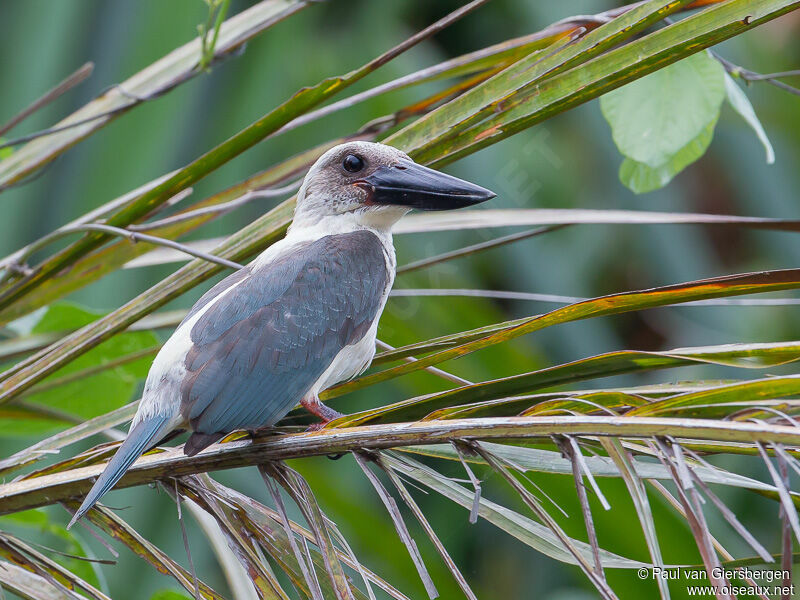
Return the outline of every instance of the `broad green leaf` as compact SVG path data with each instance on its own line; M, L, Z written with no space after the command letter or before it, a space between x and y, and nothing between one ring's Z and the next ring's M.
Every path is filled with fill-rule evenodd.
M37 317L24 334L19 337L13 337L0 341L0 362L11 360L40 350L57 341L71 332L70 330L54 331L42 334L31 335L30 331L48 308L42 308L12 323L17 323L31 316ZM176 310L172 311L165 311L145 317L129 327L127 331L143 331L163 329L174 329L186 315L187 310Z
M13 423L15 428L14 435L24 435L35 434L61 426L72 424L79 418L59 410L54 410L39 404L26 404L23 400L15 404L0 407L0 423Z
M0 476L4 476L9 473L52 455L60 453L61 449L69 445L126 422L134 416L138 404L138 400L108 413L95 417L66 430L57 433L0 461Z
M42 510L38 509L34 509L0 516L0 523L11 523L28 527L34 527L42 530L46 530L49 524L48 515Z
M730 105L747 123L753 130L762 144L766 154L766 160L767 164L773 164L775 161L775 154L772 146L760 121L757 116L753 107L745 93L728 73L725 73L725 81L726 97Z
M619 173L620 182L637 194L653 191L666 185L680 172L703 155L708 147L713 137L713 132L716 124L716 120L708 125L697 137L671 156L667 162L657 167L652 167L642 162L638 162L630 158L625 158L620 166Z
M139 383L146 375L153 356L146 356L127 362L118 360L132 355L138 356L141 351L159 346L159 339L150 331L124 332L106 341L69 364L41 384L48 389L38 392L34 389L26 398L27 405L48 407L79 418L90 418L121 406L130 401ZM48 308L31 332L33 336L73 330L96 321L103 314L68 303L59 303ZM3 430L13 435L27 435L33 431L52 430L52 424L3 419L0 424ZM112 369L100 369L107 363L118 364ZM69 376L86 373L85 377L74 378ZM60 382L64 384L52 386L47 384Z
M12 147L6 147L4 148L0 148L0 161L4 160L13 154L14 150ZM0 144L5 143L3 142L8 141L1 137L0 136Z
M699 52L634 81L601 97L600 103L603 114L611 127L614 142L625 157L655 169L666 165L677 154L699 136L717 120L721 104L725 97L724 68L706 52Z

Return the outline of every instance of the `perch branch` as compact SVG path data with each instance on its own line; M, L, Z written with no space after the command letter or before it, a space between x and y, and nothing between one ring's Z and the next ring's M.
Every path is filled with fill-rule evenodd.
M180 447L145 456L138 460L120 481L118 488L147 484L161 479L263 463L269 461L334 454L363 449L376 450L418 445L448 443L454 440L498 440L538 438L548 439L552 435L633 437L640 438L669 435L679 439L769 444L782 443L793 446L800 445L800 432L797 428L759 423L666 418L571 416L567 417L514 417L459 419L388 424L336 429L329 428L318 431L271 436L254 440L241 440L215 445L193 457L184 456ZM103 463L0 485L0 515L51 504L86 493L103 468Z

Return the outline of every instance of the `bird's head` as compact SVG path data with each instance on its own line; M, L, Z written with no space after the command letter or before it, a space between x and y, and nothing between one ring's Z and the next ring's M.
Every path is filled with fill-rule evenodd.
M430 210L447 210L465 207L485 201L495 196L493 192L463 180L417 164L404 152L384 144L360 141L353 141L332 148L319 158L309 171L298 193L295 223L314 223L325 217L351 213L363 225L379 228L388 228L411 209Z

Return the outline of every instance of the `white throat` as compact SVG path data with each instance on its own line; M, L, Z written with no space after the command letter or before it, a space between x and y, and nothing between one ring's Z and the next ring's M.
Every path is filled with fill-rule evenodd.
M264 267L275 258L285 252L291 252L293 247L297 244L317 240L330 235L340 235L362 230L369 230L378 237L382 244L387 262L387 266L393 275L396 265L396 260L391 227L403 214L394 214L390 220L383 215L379 218L373 219L374 215L369 215L366 219L364 213L350 212L333 215L324 215L313 218L303 218L297 219L297 215L288 229L285 237L268 248L253 261L255 268Z

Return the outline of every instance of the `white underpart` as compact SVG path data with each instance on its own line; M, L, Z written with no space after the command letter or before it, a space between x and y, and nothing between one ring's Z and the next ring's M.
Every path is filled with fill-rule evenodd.
M285 254L293 252L297 244L316 240L329 235L345 234L360 230L370 230L381 240L387 267L388 279L375 320L366 335L359 341L341 350L324 373L304 395L314 395L338 382L352 378L368 367L374 355L377 326L395 277L396 261L390 227L406 210L387 211L383 214L373 213L347 213L323 217L310 222L295 223L289 230L285 238L275 243L257 257L252 264L255 272L269 267L271 262ZM238 282L217 296L176 330L158 353L150 369L145 385L142 399L132 423L131 428L141 421L154 416L167 416L169 420L162 428L163 434L183 424L183 418L180 412L180 387L186 372L184 360L192 345L190 334L195 323L208 310L243 282Z

